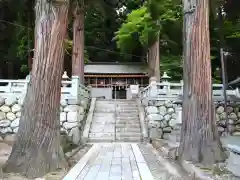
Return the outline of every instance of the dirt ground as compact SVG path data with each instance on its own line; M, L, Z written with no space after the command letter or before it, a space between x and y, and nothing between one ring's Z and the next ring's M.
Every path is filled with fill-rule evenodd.
M7 144L3 142L0 142L0 168L3 166L11 152L12 145L11 144ZM68 160L72 167L73 166L77 163L90 148L91 146L89 145L85 145L87 146L84 146L70 158ZM59 180L63 178L66 174L69 171L65 170L60 170L62 171L52 172L50 173L41 178L35 178L35 180ZM0 169L0 180L32 180L17 174L9 174L3 173ZM78 149L73 149L72 152L69 152L65 154L68 156L77 150Z

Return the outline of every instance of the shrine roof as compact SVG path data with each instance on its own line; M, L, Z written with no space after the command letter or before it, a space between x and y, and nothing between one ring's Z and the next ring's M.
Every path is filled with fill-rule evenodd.
M88 63L90 64L86 64L84 68L84 73L93 74L147 74L147 67L145 64L141 63Z

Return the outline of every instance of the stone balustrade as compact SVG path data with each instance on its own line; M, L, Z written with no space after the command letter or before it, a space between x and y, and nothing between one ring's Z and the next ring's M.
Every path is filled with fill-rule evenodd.
M61 97L65 99L78 99L82 97L80 96L89 97L90 95L90 89L79 83L79 77L77 76L72 76L72 78L70 79L63 79L61 87ZM5 97L9 97L14 96L18 98L20 98L24 95L26 94L29 81L30 81L30 79L22 80L8 80L0 79L0 96Z
M150 85L146 87L142 89L141 88L140 94L139 94L141 98L152 100L156 99L161 100L181 101L182 100L183 92L183 81L178 82L180 83L175 83L169 82L165 80L164 81L159 83L154 80L154 78L153 77L153 82L149 84ZM213 84L213 99L216 101L222 101L224 100L223 89L223 85L221 84ZM229 89L225 92L227 93L227 97L229 101L240 101L240 94L239 89L231 90ZM167 76L165 72L165 77Z

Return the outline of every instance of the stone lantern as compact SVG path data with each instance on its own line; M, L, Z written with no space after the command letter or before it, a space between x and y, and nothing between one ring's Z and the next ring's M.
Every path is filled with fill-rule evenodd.
M62 80L65 81L70 80L70 79L67 74L67 70L66 72L65 70L62 76ZM67 84L66 83L62 83L63 88L64 87L67 87Z
M166 84L169 83L169 79L172 77L168 76L166 72L164 72L162 78L161 76L161 81ZM170 85L169 87L166 85L164 85L163 89L167 89L170 90Z
M164 72L162 77L161 78L162 82L169 82L169 80L171 77L166 74L168 73Z

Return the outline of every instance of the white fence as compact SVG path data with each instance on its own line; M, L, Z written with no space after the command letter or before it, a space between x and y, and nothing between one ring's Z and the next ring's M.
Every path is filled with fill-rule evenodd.
M150 85L140 91L140 94L141 98L157 99L164 100L181 100L183 95L183 84L182 82L178 83L163 82L161 83L157 83L152 86ZM216 101L221 101L224 99L223 92L223 85L221 84L213 84L213 99ZM227 90L227 96L228 100L233 101L240 101L240 94L238 89L234 90Z
M62 98L66 99L73 98L77 98L81 96L88 97L90 96L90 89L79 83L79 79L77 76L73 76L71 80L63 81L62 80L61 88ZM28 86L29 80L8 80L0 79L0 96L13 96L19 97L23 95L27 92L27 88Z

